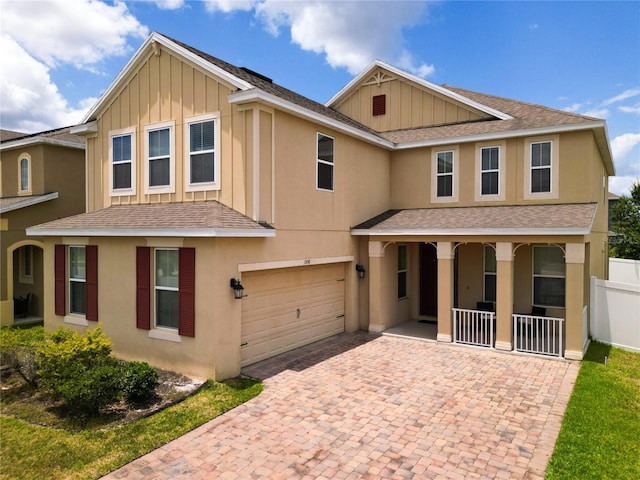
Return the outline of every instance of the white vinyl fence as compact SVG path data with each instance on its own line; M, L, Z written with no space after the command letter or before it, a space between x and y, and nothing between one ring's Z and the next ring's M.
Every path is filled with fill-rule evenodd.
M640 285L640 261L634 260L614 258L609 258L609 280L615 282Z
M640 352L640 285L601 280L591 276L591 314L590 318L591 328L591 334L595 339L604 343L634 351Z

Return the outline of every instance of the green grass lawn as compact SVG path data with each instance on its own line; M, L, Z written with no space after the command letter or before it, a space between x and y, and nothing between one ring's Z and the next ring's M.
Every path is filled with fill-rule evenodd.
M575 480L586 479L640 480L640 353L634 353L593 342L590 346L582 365L562 423L561 429L546 474L546 480L567 479Z
M179 403L146 418L117 427L88 431L73 432L65 430L38 426L4 415L0 415L0 479L95 479L176 438L224 412L258 395L262 390L262 383L253 380L241 378L219 383L210 381L196 394Z

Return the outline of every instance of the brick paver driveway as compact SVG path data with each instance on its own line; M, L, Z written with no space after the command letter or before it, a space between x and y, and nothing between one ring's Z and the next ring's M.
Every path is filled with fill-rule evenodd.
M258 397L107 476L112 479L220 478L225 479L426 479L439 478L462 479L486 478L529 479L543 476L578 369L578 363L505 354L469 348L359 333L344 334L288 353L245 369L244 373L264 379L265 389Z

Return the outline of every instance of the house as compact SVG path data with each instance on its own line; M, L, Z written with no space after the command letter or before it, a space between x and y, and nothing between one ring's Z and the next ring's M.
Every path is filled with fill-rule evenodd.
M83 329L101 323L117 355L196 376L220 379L239 374L241 367L334 334L361 329L379 332L409 320L435 322L438 341L474 344L489 348L582 359L588 333L589 277L607 278L607 178L614 173L605 121L448 86L438 86L376 60L324 105L312 101L247 68L234 66L166 36L153 32L73 132L87 137L87 213L28 228L28 234L45 237L45 325L49 330L63 324Z
M22 321L42 319L44 315L43 264L43 238L26 236L25 229L33 225L79 213L85 212L84 138L70 133L69 127L33 134L0 130L0 321L1 325L12 325L15 319Z

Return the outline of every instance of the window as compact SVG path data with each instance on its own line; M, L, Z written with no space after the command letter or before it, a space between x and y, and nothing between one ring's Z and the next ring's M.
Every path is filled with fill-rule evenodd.
M166 123L145 127L147 168L145 170L145 193L149 194L158 193L174 193L174 167L175 163L174 154L174 143L173 134L174 122L168 122Z
M493 247L485 244L484 249L484 302L496 302L496 286L497 272L496 253Z
M24 157L19 160L20 178L20 191L25 192L30 190L30 174L29 176L30 171L29 158Z
M24 283L33 284L33 276L32 272L33 266L33 248L30 244L19 249L19 282Z
M86 280L86 270L85 247L81 246L71 246L69 249L69 309L70 313L84 315L86 312L85 286Z
M318 133L317 136L317 189L331 191L333 191L334 185L334 138Z
M437 152L437 197L453 197L454 156L454 151L446 151L444 152Z
M397 293L398 299L406 298L407 294L407 254L406 245L398 245L398 262L397 279L398 289Z
M82 316L87 320L98 321L98 264L97 245L75 246L55 245L54 256L54 314L63 316L69 313Z
M564 308L565 304L565 261L563 251L559 247L551 246L533 246L533 304L537 306L554 307Z
M195 337L195 248L157 248L153 250L149 247L137 247L136 254L136 324L137 328L148 330L158 327L175 330L179 336ZM156 338L167 338L166 331L152 331L148 334ZM161 334L166 336L159 337L155 334Z
M217 116L212 114L186 118L185 129L185 182L185 191L198 191L220 189L220 172L219 155L217 144L219 136Z
M115 196L122 195L134 195L136 190L135 185L135 154L136 150L135 143L135 129L124 129L110 132L110 153L111 167L110 172L111 194Z
M551 142L537 142L531 144L531 193L547 193L551 192L551 163L552 159L551 154Z
M500 147L483 147L481 150L481 195L499 195L499 180Z
M178 250L174 249L155 249L155 312L156 326L161 327L178 328L178 304L179 282L179 271Z

